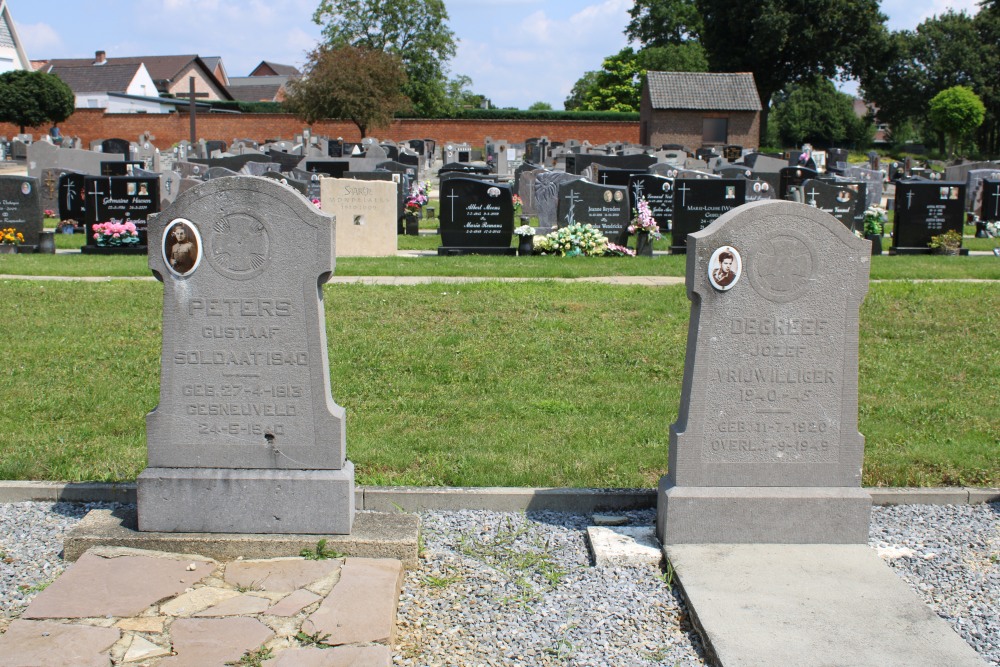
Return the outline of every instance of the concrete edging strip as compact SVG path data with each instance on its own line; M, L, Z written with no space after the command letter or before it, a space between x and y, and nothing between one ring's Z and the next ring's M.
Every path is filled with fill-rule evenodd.
M386 512L398 511L445 510L534 511L542 510L572 512L617 511L654 508L657 500L655 489L534 488L520 487L357 487L359 509ZM88 482L73 483L34 481L0 481L0 503L35 502L109 502L134 503L136 498L136 483L110 483ZM865 488L872 497L874 505L929 504L976 504L1000 501L1000 488L948 487L922 488L879 488Z

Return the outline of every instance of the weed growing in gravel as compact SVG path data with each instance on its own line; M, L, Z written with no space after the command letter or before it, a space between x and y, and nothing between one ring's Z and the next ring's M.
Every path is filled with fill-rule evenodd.
M321 649L332 648L331 645L324 643L330 636L330 634L320 635L319 631L312 634L308 634L301 630L295 634L295 639L302 645L308 647L323 648Z
M260 580L256 580L246 585L236 585L235 590L240 593L246 593L256 591L264 591L263 579Z
M425 585L436 588L444 588L452 584L462 580L462 575L444 575L438 576L431 574L424 576L423 581Z
M665 570L658 576L668 587L672 588L673 586L675 575L675 571L672 565L669 561L665 561Z
M55 579L37 583L33 585L22 584L17 587L26 595L34 594L45 590L54 580Z
M228 667L261 667L263 662L274 657L273 651L269 648L262 646L253 651L248 651L237 661L233 661L225 663Z
M327 539L320 539L317 544L315 550L305 548L300 551L300 556L308 560L321 560L343 558L346 554L326 549Z
M480 560L506 575L518 590L517 594L503 598L501 602L525 605L539 598L542 592L556 588L569 573L553 558L550 540L530 535L527 525L516 526L513 520L508 518L505 525L499 529L494 537L479 539L463 535L460 539L459 550L463 555ZM539 578L544 582L539 588L533 581Z

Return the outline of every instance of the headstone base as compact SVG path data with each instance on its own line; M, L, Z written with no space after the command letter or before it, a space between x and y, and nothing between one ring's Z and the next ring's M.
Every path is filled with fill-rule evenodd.
M144 255L148 254L148 247L144 245L114 246L96 246L86 245L81 247L82 254L105 255Z
M902 247L896 248L894 247L889 249L889 255L924 255L935 254L934 250L928 247ZM957 254L961 256L968 256L969 252L969 248L960 248Z
M657 535L663 544L740 544L757 543L780 544L867 544L872 502L870 495L861 488L839 487L680 487L672 485L667 476L660 480L658 495Z
M348 460L341 470L198 469L192 468L146 468L137 479L138 529L144 532L191 532L261 534L350 534L355 513L354 466Z
M438 256L453 256L474 254L483 255L508 255L512 256L516 255L517 247L445 247L443 246L438 248L437 252Z

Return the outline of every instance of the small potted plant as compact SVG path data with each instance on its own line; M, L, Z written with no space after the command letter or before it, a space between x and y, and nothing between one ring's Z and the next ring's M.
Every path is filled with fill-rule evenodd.
M536 233L536 229L528 225L522 225L514 229L514 234L519 237L518 252L518 256L529 256L533 254L534 248L534 237Z
M644 197L640 197L637 203L637 207L634 211L634 219L627 229L629 234L635 234L637 238L636 247L636 256L653 257L652 241L662 238L658 224L652 214L648 203Z
M24 243L24 239L23 234L12 227L8 227L0 230L0 253L9 254L13 254L17 252L17 247Z
M947 232L937 235L931 237L929 246L935 254L954 255L958 255L961 248L962 238L961 234L954 230L948 230Z
M424 192L420 187L414 187L407 198L405 204L405 211L404 215L406 228L405 233L409 235L419 235L419 227L418 218L422 211L422 207L428 202L428 198Z
M864 214L863 225L863 236L872 243L871 250L872 255L880 255L882 251L882 236L884 229L884 224L887 219L885 209L874 205L867 208Z

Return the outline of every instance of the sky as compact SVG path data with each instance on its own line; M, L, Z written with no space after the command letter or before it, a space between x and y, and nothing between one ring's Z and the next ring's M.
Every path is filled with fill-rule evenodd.
M104 49L109 57L192 54L222 57L228 76L246 76L262 60L299 66L320 38L320 27L311 21L319 0L103 0L94 3L77 0L6 0L20 39L30 59L93 57L95 51ZM536 102L545 102L560 110L574 83L587 71L600 69L602 60L628 45L624 32L632 0L445 0L451 28L458 39L458 53L450 62L450 74L471 76L473 91L489 98L496 107L526 108ZM880 6L892 30L912 29L923 20L950 9L975 14L978 0L884 0ZM857 88L847 85L840 88L853 93Z

